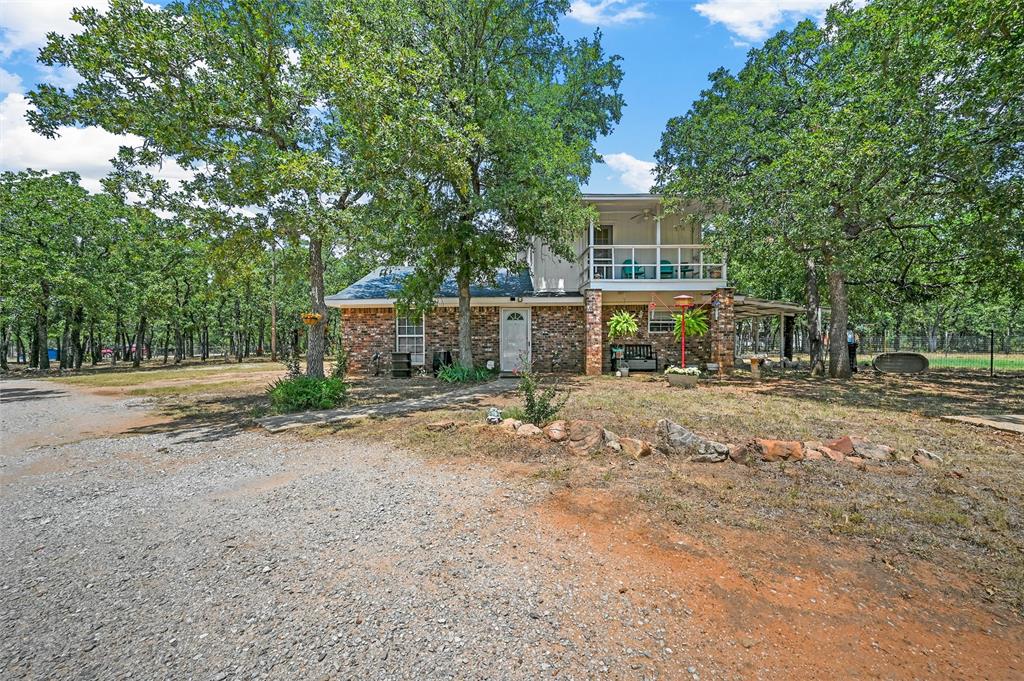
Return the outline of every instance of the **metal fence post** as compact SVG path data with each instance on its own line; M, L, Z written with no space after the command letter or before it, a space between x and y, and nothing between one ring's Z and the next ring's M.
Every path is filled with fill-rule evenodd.
M994 328L990 330L990 377L994 377L994 339L995 333Z

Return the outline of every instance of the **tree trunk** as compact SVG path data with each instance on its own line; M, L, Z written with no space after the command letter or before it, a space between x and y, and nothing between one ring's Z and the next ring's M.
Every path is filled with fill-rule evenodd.
M817 262L811 256L807 260L806 301L806 309L808 328L811 376L825 376L824 351L822 337L822 319L821 300Z
M81 332L84 321L84 309L79 305L74 311L73 316L73 321L71 333L71 346L73 350L73 356L69 366L76 370L80 370L83 362L84 349L84 345L81 338Z
M165 334L162 346L162 356L163 354L162 364L166 365L168 358L168 346L170 338L170 324L165 324Z
M50 367L48 352L48 337L47 318L49 303L50 288L49 284L45 279L40 282L41 295L36 314L36 335L37 357L37 367L42 370L48 370Z
M240 299L236 296L234 300L234 320L233 345L237 363L241 363L243 350L242 345L241 312L240 314Z
M175 339L175 353L174 364L179 364L182 362L184 353L185 345L184 337L179 324L176 323L174 331Z
M132 362L133 367L139 367L143 358L144 349L147 327L147 320L144 313L140 318L135 337L135 349Z
M276 291L276 239L271 241L271 265L270 288L270 336L271 358L275 362L277 359L277 314Z
M837 268L833 268L829 273L828 279L831 310L829 329L829 375L834 378L850 378L852 374L850 365L846 334L848 322L848 304L845 274Z
M312 312L321 315L319 321L315 324L308 326L306 376L324 378L324 329L326 325L327 311L324 295L324 286L323 281L324 267L322 253L323 243L320 236L310 236L309 245L310 300Z
M472 344L470 294L470 277L469 268L461 265L456 276L458 285L459 303L458 332L459 354L459 362L462 367L473 368Z
M8 361L8 355L10 346L11 336L10 327L5 323L0 325L0 370L5 371L9 370Z

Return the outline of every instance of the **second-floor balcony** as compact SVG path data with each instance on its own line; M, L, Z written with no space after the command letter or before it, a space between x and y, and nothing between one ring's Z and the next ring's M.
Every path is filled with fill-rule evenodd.
M651 282L706 284L716 286L724 285L726 278L726 264L717 259L706 259L707 246L691 244L663 244L659 245L643 244L592 245L583 252L582 259L584 284L598 285L602 282L629 282L639 287Z

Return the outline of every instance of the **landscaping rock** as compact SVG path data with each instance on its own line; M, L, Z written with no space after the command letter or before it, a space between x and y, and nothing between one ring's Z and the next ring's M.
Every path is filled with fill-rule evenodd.
M604 429L603 431L603 435L605 442L609 442L608 443L617 441L620 439L618 435L611 431Z
M844 461L846 457L843 453L824 445L819 451L828 459L840 463Z
M653 447L650 442L633 438L620 438L618 441L621 446L623 452L634 459L638 459L649 456L653 453Z
M877 461L888 461L892 459L894 450L889 446L873 443L863 438L853 437L851 440L853 444L855 454L865 459Z
M758 460L759 456L759 451L756 445L752 440L744 443L730 446L729 451L729 458L733 461L740 464L748 466L754 466Z
M437 432L455 429L457 426L456 422L449 420L445 421L440 421L427 424L426 428L428 431Z
M577 455L589 455L599 450L604 443L604 430L601 424L591 420L574 420L567 423L569 440L568 445L571 452Z
M605 446L610 450L617 453L622 451L622 446L619 440L613 440L606 442Z
M670 455L681 455L690 457L690 461L699 462L714 463L723 461L728 457L729 449L727 445L708 440L667 419L660 419L656 424L657 444L658 449Z
M804 460L809 461L823 460L824 454L820 450L816 449L804 449Z
M538 427L529 423L525 423L515 430L516 435L530 437L540 435L544 432Z
M854 454L854 444L852 438L849 436L844 436L825 444L827 447L847 456Z
M914 453L925 457L932 460L939 462L943 462L943 458L941 455L937 454L925 449L921 448L917 448Z
M519 427L523 425L522 421L515 419L506 419L501 422L500 426L504 429L513 432L517 431Z
M866 471L867 467L865 460L861 458L854 455L845 456L843 463L853 466L859 470Z
M912 462L923 468L930 469L937 469L939 465L938 461L918 452L916 452L911 458Z
M787 461L799 461L804 459L804 451L802 443L798 441L788 441L761 439L757 439L756 443L761 455L761 459L766 462Z
M565 420L558 420L550 423L544 427L543 431L548 440L555 442L562 442L568 438L568 432Z

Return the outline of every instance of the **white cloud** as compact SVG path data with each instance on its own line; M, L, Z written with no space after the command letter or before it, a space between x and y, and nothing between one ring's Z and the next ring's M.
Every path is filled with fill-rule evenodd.
M27 100L22 94L10 93L0 103L0 169L19 171L29 168L54 172L75 171L82 177L82 185L90 191L100 191L100 180L111 171L110 159L116 156L120 146L137 146L143 141L135 136L119 136L95 127L83 128L63 127L58 130L60 137L48 139L33 132L24 116L30 108ZM169 161L156 175L174 183L193 174Z
M18 93L22 91L23 85L21 77L0 67L0 93Z
M36 50L44 44L46 33L52 30L64 35L76 32L81 27L69 18L74 8L94 7L105 12L108 6L108 0L3 0L0 15L0 56L6 57L17 50Z
M793 19L806 17L819 18L823 16L828 7L837 0L706 0L695 5L694 9L714 23L720 23L746 41L760 41L766 38L778 27L785 22ZM733 40L735 45L745 45L746 42Z
M645 192L649 191L654 182L654 171L656 164L653 162L640 160L627 153L603 154L603 160L608 166L619 173L619 180L625 187L638 192Z
M646 11L646 2L630 2L626 0L599 0L595 1L581 0L572 0L568 16L582 23L590 25L616 25L650 18L654 15Z

